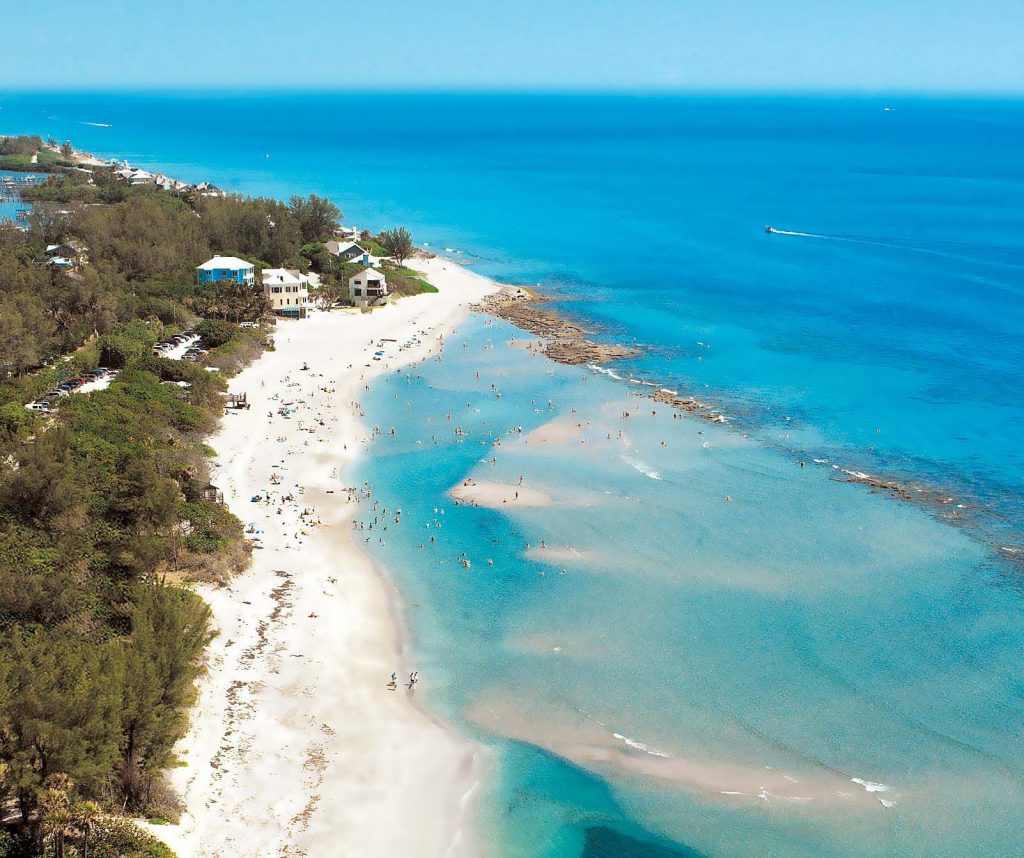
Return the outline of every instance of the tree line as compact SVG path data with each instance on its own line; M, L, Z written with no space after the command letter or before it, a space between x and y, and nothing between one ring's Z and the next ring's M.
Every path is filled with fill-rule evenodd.
M341 213L327 200L313 196L282 202L262 198L193 196L118 184L108 171L57 174L39 187L27 229L0 223L0 819L0 856L62 854L68 844L96 855L168 855L166 847L112 815L121 812L173 817L180 810L163 777L176 762L172 747L184 733L209 629L209 608L179 580L196 578L226 580L250 562L241 524L225 507L205 497L210 451L202 442L222 413L224 375L242 367L265 347L264 335L237 323L261 318L267 306L260 290L196 283L195 266L215 253L240 256L261 265L310 265L300 248L331 234ZM106 390L64 397L53 415L38 415L23 404L67 378L100 364L121 370ZM213 351L199 364L154 356L152 345L179 331L197 327ZM79 249L81 264L67 271L41 263L46 245L65 241Z

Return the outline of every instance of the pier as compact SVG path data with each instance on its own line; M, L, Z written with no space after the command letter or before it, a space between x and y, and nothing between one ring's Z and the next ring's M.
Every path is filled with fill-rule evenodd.
M22 191L26 188L34 187L42 183L43 178L34 174L0 176L0 202L20 202Z

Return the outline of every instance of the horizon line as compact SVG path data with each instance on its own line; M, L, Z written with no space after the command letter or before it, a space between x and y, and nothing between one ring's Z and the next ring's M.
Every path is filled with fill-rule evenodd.
M1024 88L1003 90L876 88L765 88L743 87L730 88L714 87L634 86L609 87L579 86L554 87L480 86L450 87L340 87L331 86L305 87L288 84L263 86L226 85L222 86L161 85L133 87L9 87L0 89L0 103L7 97L30 95L121 95L216 96L317 95L371 96L493 96L608 97L783 98L919 99L924 100L966 99L975 100L1024 100Z

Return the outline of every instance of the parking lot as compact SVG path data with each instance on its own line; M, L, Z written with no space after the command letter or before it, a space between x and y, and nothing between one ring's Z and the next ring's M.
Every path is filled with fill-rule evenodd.
M92 392L106 388L116 376L119 371L103 367L97 367L80 375L66 380L52 390L25 406L30 410L48 414L62 397L81 392Z

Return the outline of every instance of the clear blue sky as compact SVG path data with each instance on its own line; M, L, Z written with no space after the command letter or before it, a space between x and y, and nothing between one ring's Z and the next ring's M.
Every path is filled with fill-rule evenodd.
M869 92L973 92L1024 93L1024 0L601 0L334 0L116 0L23 2L0 0L0 89L244 88L531 89L842 90Z

